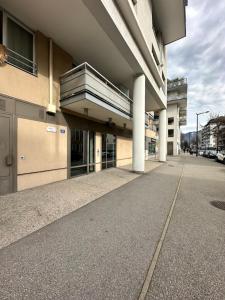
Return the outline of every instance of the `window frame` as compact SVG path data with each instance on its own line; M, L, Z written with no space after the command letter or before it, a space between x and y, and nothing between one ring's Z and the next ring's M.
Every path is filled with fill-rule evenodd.
M168 138L174 138L174 129L168 129ZM169 135L169 132L173 132L173 134L171 135Z
M174 125L174 117L168 117L168 125ZM170 119L172 119L172 122L169 122Z
M33 41L32 45L33 49L32 54L33 58L34 59L30 60L11 49L9 49L9 50L13 51L19 56L20 56L31 63L32 63L33 69L32 67L32 71L29 71L12 63L8 61L6 62L9 64L19 69L32 75L37 76L36 56L36 47L35 36L35 32L33 31L28 27L20 21L15 17L8 12L3 9L0 8L2 12L2 38L3 46L4 44L8 50L8 47L7 24L7 20L9 19L11 20L26 31L32 35L32 41Z

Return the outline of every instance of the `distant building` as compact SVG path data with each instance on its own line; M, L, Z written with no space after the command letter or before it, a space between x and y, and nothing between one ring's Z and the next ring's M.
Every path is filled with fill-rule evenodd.
M180 153L181 145L181 135L180 126L186 125L187 109L187 78L180 78L172 80L168 80L167 85L167 155L177 155Z
M225 149L225 125L221 125L219 126L211 120L203 127L202 132L202 142L201 144L202 148L214 147L215 148L221 149Z
M218 141L218 145L221 149L225 149L225 126L222 126L220 130L219 138Z
M204 148L212 147L216 147L216 138L213 132L214 127L215 129L215 124L211 124L209 123L205 125L202 130L202 138L201 147Z
M157 128L155 124L154 123L154 112L147 112L145 116L145 159L147 159L151 157L156 155L156 153L158 146L159 139L158 134Z

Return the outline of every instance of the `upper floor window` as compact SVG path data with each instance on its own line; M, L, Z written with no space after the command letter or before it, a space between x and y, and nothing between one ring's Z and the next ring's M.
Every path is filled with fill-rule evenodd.
M3 11L2 16L2 37L3 43L7 48L7 56L8 54L7 62L12 65L17 67L29 73L36 74L35 53L35 40L34 33L29 29L17 20L10 15Z
M174 137L174 130L173 129L169 129L168 132L168 137Z
M174 123L174 118L173 117L169 117L168 120L168 125L173 125Z

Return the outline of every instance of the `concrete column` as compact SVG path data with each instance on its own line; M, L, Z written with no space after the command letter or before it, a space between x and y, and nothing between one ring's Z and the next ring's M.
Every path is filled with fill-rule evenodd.
M159 161L164 162L166 161L167 149L167 118L166 109L164 109L160 111L159 120L159 156Z
M136 172L140 173L144 172L145 158L144 152L145 148L145 75L142 74L136 78L135 77L133 92L133 171Z

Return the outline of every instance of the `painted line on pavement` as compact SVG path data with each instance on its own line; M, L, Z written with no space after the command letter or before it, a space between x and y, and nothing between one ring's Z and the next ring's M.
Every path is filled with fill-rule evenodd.
M177 187L172 204L167 218L161 235L160 239L158 243L152 260L150 265L144 282L142 288L141 292L139 296L138 300L144 300L150 287L154 272L160 253L170 222L174 209L176 202L181 183L183 176L184 170L184 166L183 164L181 174L179 179Z

